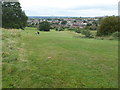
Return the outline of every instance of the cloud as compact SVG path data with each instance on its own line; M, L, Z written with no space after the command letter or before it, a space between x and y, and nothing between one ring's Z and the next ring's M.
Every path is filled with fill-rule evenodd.
M32 0L34 1L30 0L29 1L27 0L19 0L22 6L22 9L25 10L25 11L28 16L45 16L43 15L48 16L97 16L101 15L99 16L110 15L117 15L118 4L118 0Z

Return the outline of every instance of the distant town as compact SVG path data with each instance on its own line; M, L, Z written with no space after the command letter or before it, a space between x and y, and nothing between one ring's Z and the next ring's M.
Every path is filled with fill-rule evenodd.
M29 17L27 23L28 23L28 27L32 27L37 25L41 22L46 21L50 23L52 27L55 27L53 28L57 27L72 28L85 28L87 26L91 26L91 29L95 29L95 31L98 25L99 25L99 21L100 21L102 17Z

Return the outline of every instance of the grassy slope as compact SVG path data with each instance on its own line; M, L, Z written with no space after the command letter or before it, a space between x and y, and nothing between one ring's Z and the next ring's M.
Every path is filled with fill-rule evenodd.
M5 75L3 78L3 87L28 87L32 88L34 87L38 88L41 87L45 88L50 87L59 88L57 87L67 88L71 87L72 88L85 88L89 87L90 88L113 87L117 87L117 69L118 51L117 53L118 47L118 42L116 41L103 40L87 39L75 38L76 34L71 32L57 32L53 31L49 32L40 32L40 35L36 35L34 31L32 29L28 28L26 30L21 32L22 36L20 41L21 43L21 47L24 47L19 50L19 59L13 62L7 63L5 64L6 68L5 68L3 64L4 71L3 69L3 75ZM13 71L9 73L9 68ZM51 57L50 59L47 57ZM12 68L10 68L11 65Z

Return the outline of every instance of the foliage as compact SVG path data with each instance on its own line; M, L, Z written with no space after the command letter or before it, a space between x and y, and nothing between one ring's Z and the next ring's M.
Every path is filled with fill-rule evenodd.
M28 22L27 27L37 27L38 25L38 23L29 23Z
M73 31L77 33L82 33L80 32L84 29L78 28L68 28L69 31Z
M83 23L87 23L86 19L85 21L84 19Z
M84 35L86 36L84 37L90 38L94 38L90 31L88 30L82 30L81 34L82 33Z
M101 20L100 26L97 33L98 36L105 35L109 35L119 30L118 28L120 24L119 20L120 22L120 18L115 16L108 16L110 17L106 17Z
M77 29L73 28L68 28L69 31L75 31Z
M90 23L88 23L87 26L92 26L92 24Z
M55 28L55 31L59 31L59 29L57 28Z
M50 31L50 29L51 27L49 22L45 21L44 21L40 23L39 24L39 30L42 31Z
M66 29L64 27L60 26L61 27L56 27L55 30L58 31L64 31Z
M24 11L22 11L21 7L19 2L3 2L2 5L2 13L3 11L2 18L2 24L3 28L9 28L24 29L26 27L27 23L27 21L28 17L26 16Z
M98 24L98 22L97 21L93 21L91 25L91 23L88 23L86 27L85 28L85 29L96 30L97 30Z
M118 39L119 37L120 39L120 32L114 32L112 35L113 37Z
M76 28L75 31L77 33L81 33L82 30L80 28Z
M97 30L98 27L95 25L93 25L88 28L91 30Z
M65 28L64 27L60 27L59 30L60 31L64 31Z
M67 25L67 21L62 21L61 24L65 25L66 23Z

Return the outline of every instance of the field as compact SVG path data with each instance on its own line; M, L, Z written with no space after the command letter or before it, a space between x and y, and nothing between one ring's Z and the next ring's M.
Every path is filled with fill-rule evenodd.
M79 35L75 33L67 31L57 32L53 30L54 31L46 32L40 32L40 35L35 34L36 30L35 28L26 28L24 31L20 30L7 30L3 29L3 66L2 64L3 70L3 77L2 82L3 88L117 88L118 86L118 41L116 40L99 40L95 39L79 38L75 38Z

